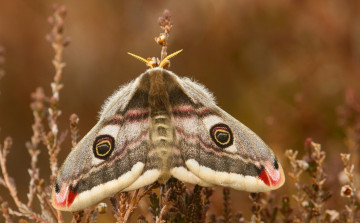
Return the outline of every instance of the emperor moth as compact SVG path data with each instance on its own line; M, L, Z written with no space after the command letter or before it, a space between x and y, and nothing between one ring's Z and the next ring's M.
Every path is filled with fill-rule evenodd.
M52 203L55 208L66 211L75 211L94 204L118 192L135 190L158 181L165 182L172 177L184 182L207 187L217 185L252 192L260 192L276 189L283 185L285 179L282 167L272 150L253 132L215 104L214 96L202 85L185 77L180 77L168 70L164 69L160 67L148 69L136 79L123 86L110 97L106 101L101 111L99 121L81 140L67 157L59 171L55 180L52 192Z

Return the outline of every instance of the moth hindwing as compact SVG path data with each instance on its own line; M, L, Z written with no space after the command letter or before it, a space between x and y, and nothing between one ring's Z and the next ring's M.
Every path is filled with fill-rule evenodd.
M68 156L60 169L56 178L52 193L52 202L55 208L62 210L71 211L79 210L96 203L120 191L130 191L153 183L157 181L164 182L172 176L184 182L206 186L218 185L251 192L269 191L278 188L283 184L285 179L282 167L271 149L254 133L244 125L217 106L211 93L203 86L187 78L181 78L166 69L154 68L148 70L133 81L122 87L108 99L102 109L99 121L77 145Z

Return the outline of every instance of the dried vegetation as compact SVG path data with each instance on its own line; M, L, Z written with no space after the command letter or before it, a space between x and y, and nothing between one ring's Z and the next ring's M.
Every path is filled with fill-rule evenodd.
M130 192L119 193L110 198L111 208L104 203L73 213L72 222L96 222L97 216L111 210L117 222L125 222L136 221L140 223L151 222L206 222L211 223L280 222L293 223L327 222L352 223L360 221L359 210L359 193L357 187L358 168L353 165L359 161L360 122L360 106L353 92L349 91L346 95L345 104L339 108L340 123L345 130L348 153L339 155L344 165L343 171L340 175L339 180L341 187L340 191L328 190L327 175L324 165L326 154L322 147L310 139L306 139L303 151L286 150L285 154L290 165L290 169L286 170L288 180L293 182L293 187L289 194L284 194L281 199L275 199L274 193L251 193L248 200L252 215L246 220L242 213L232 209L230 189L223 187L223 214L219 216L209 212L213 188L203 188L199 186L188 187L177 179L171 179L165 184L156 183L147 187ZM55 69L54 81L50 84L52 94L46 95L43 88L37 88L31 96L32 100L30 106L33 113L34 121L32 126L33 134L26 144L26 148L31 158L29 171L30 179L26 201L20 201L15 181L8 173L6 162L12 146L12 137L6 137L0 145L0 162L1 168L0 185L7 188L12 201L0 200L3 219L8 223L17 221L22 222L64 222L62 213L51 206L50 197L51 186L57 173L59 164L57 157L61 149L61 145L67 135L65 130L62 134L58 127L58 117L62 114L59 107L60 93L63 86L61 81L65 64L62 57L64 48L69 44L69 39L64 36L64 19L66 15L66 10L63 6L59 7L55 6L53 15L48 20L53 29L46 37L55 51L55 55L52 61ZM168 39L172 26L169 11L165 10L163 16L159 18L159 24L163 32L154 40L162 47L161 54L161 60L157 58L148 58L155 66L167 55ZM38 157L41 152L39 144L45 145L49 158L49 166L51 171L50 180L45 180L40 177L40 170L37 166ZM70 133L73 147L78 141L78 116L74 113L70 118ZM338 193L347 201L344 206L334 210L328 208L327 202L332 199L332 193ZM142 199L147 199L149 213L137 216L132 215ZM5 74L3 66L5 59L5 50L0 47L0 80ZM34 199L41 209L34 209ZM9 202L15 205L10 207ZM304 155L299 159L300 153Z

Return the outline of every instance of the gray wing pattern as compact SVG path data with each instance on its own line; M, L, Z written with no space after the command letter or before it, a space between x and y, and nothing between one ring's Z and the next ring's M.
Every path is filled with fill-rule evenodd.
M282 168L271 149L254 133L249 129L217 106L211 94L202 86L194 82L187 78L181 78L170 74L170 76L177 84L172 89L168 89L170 104L171 104L176 136L175 147L179 148L188 170L200 179L201 182L218 185L226 186L241 190L245 190L254 192L271 190L280 187L284 181L284 176Z
M78 144L71 152L59 171L56 179L52 197L52 201L54 206L62 210L73 211L86 207L130 186L142 175L145 169L150 169L146 166L146 162L149 149L149 116L148 93L149 84L146 75L142 75L134 81L122 88L111 97L102 110L99 122ZM95 145L99 141L99 148ZM97 158L95 153L100 153Z

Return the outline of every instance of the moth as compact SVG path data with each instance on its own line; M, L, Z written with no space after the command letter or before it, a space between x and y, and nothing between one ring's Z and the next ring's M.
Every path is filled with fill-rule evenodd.
M202 85L185 77L180 77L163 67L165 59L159 66L148 69L136 79L123 86L110 97L106 101L100 113L100 117L97 123L73 149L64 162L58 173L53 186L52 195L52 204L57 209L67 211L74 211L88 207L118 192L135 190L158 181L166 182L171 176L181 181L206 187L218 185L251 192L260 192L276 189L283 185L285 179L283 170L274 153L254 132L216 105L213 95Z

